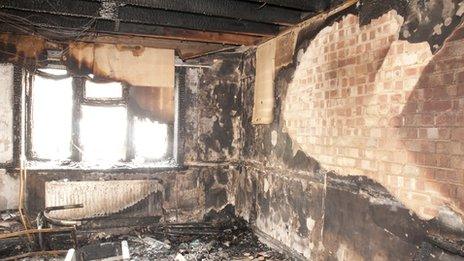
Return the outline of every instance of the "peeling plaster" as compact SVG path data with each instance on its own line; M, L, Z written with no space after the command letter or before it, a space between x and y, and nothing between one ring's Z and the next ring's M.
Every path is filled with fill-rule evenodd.
M18 207L19 203L19 196L18 192L19 190L19 179L10 176L4 169L0 169L0 210L10 209L14 209Z
M13 156L13 69L14 71L13 65L9 64L0 64L0 93L2 94L0 97L0 140L0 163L11 163Z
M283 244L310 259L333 259L340 247L340 254L348 260L358 259L371 260L400 260L434 256L449 256L444 249L431 244L441 245L432 239L427 239L433 231L441 231L444 216L425 222L399 201L381 184L362 176L344 177L338 176L348 174L341 169L338 173L326 171L325 165L319 168L319 161L323 157L317 157L298 143L307 137L296 138L294 133L285 124L285 116L281 115L287 102L288 85L292 81L305 53L316 35L323 32L347 14L359 15L361 28L392 10L398 14L392 17L397 23L395 41L409 45L411 49L428 50L418 59L426 65L432 54L441 48L446 38L459 23L458 15L450 17L442 17L450 14L448 6L443 7L439 1L433 1L439 8L415 8L414 4L408 5L408 1L362 1L356 8L329 19L325 22L315 23L300 31L292 63L276 72L276 103L274 123L267 126L254 126L250 124L253 92L253 82L254 50L244 54L243 76L244 104L245 110L243 127L245 135L243 157L245 168L237 193L237 204L240 214L256 224L258 230L269 235ZM305 197L307 201L319 200L310 204L313 208L305 212L300 204L296 211L292 209L293 204L285 205L291 200L293 193L298 194L300 183L305 184L301 187L311 187L313 192ZM309 227L306 221L308 217L314 220L315 224L310 236L301 233L301 227ZM460 248L452 233L435 232L452 241L455 247ZM441 34L432 37L433 27L443 23ZM404 62L409 63L417 58L409 54L404 56ZM451 218L451 223L459 224L456 219ZM299 216L305 217L300 222ZM459 233L455 228L453 233ZM298 245L306 246L301 249ZM277 139L273 138L277 132Z

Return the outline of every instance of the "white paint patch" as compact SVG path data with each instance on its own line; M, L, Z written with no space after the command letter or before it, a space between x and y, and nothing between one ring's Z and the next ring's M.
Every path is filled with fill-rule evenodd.
M309 216L306 220L306 224L309 231L312 231L314 227L315 223L315 221L310 217Z
M19 203L18 198L19 184L19 180L14 178L7 174L5 170L4 169L0 169L0 210L9 209L13 209L18 208Z
M346 246L342 244L341 244L338 249L336 253L337 260L341 261L346 259L345 254L346 250Z
M274 147L276 146L277 142L277 138L278 136L277 131L273 130L271 133L271 142Z
M266 179L268 178L264 179L264 192L266 192L266 194L269 190L270 185L268 179Z
M187 71L186 75L187 84L186 84L192 93L193 94L197 94L198 92L198 87L200 84L200 80L202 73L200 72L202 72L200 68L188 68Z
M446 26L449 26L452 22L452 18L448 17L447 17L444 22L445 27Z
M438 25L434 26L433 31L433 35L441 35L442 33L442 28L443 24L439 23L441 24L436 24Z
M11 162L13 155L13 65L9 64L0 64L0 129L0 163L6 163Z
M460 2L462 3L459 3L459 7L456 13L457 16L462 16L464 13L464 2Z

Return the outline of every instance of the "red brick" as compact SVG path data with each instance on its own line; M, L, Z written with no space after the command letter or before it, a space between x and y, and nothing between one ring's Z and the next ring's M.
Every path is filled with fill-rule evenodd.
M441 153L449 155L453 155L458 154L456 155L462 154L462 146L461 142L445 141L439 141L438 140L436 149L437 153Z
M436 100L449 98L449 96L446 88L442 86L437 86L439 87L432 88L428 88L424 89L424 98L427 100Z
M441 126L455 126L456 124L456 115L455 115L451 113L443 113L445 114L440 114L436 116L436 125Z
M450 110L452 106L452 102L449 100L441 100L437 101L430 101L424 102L423 106L423 110L429 112L438 112L443 111Z
M453 140L460 141L464 142L464 128L455 128L451 130L451 137Z
M464 83L464 71L463 71L457 74L457 82L460 83Z
M361 28L355 16L344 17L338 27L326 32L323 37L316 36L317 47L311 47L303 57L309 57L302 65L303 75L294 79L294 83L299 83L298 90L288 89L285 108L292 108L288 115L284 115L290 133L307 153L336 171L368 175L384 185L402 201L419 213L435 213L448 197L454 204L459 197L464 198L464 192L460 193L458 187L464 188L464 54L464 41L445 42L442 50L432 57L428 45L398 41L396 15L389 14ZM305 91L312 97L304 97ZM352 26L346 27L350 21Z
M418 74L418 69L416 68L408 68L405 70L406 76L416 76L414 75Z
M451 167L457 169L464 170L464 156L460 156L456 155L457 156L451 156Z
M459 28L450 36L449 41L456 41L463 40L464 38L464 27L460 27L462 28Z

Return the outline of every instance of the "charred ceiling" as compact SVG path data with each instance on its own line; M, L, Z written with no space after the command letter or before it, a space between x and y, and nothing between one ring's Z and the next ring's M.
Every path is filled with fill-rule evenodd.
M216 44L221 44L225 46L252 45L263 39L273 36L289 27L297 24L303 20L331 7L336 1L324 0L310 1L294 0L296 1L260 0L247 1L243 0L194 0L190 1L176 0L158 0L154 1L142 0L55 0L42 1L34 0L4 0L0 5L0 30L4 31L30 34L33 33L45 35L49 38L61 40L72 40L85 37L96 37L102 34L140 36L155 38Z

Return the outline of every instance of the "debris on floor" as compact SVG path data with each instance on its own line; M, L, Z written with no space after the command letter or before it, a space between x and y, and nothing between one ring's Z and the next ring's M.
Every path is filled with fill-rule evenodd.
M129 248L131 259L136 260L174 260L178 261L191 260L291 260L287 256L272 249L260 242L249 226L247 222L242 219L236 217L233 213L233 208L226 208L219 213L213 212L209 215L205 217L205 222L199 223L192 223L178 224L172 227L168 227L161 232L158 226L148 227L141 230L135 231L136 236L121 236L107 240L117 242L123 240L127 240Z
M108 230L90 231L76 230L78 243L75 247L66 235L48 235L47 249L37 249L37 243L30 243L24 236L14 239L9 246L0 240L0 259L14 256L23 257L32 257L26 253L34 253L35 257L40 258L40 251L59 251L63 259L68 249L75 248L76 260L91 260L114 257L130 256L130 260L174 260L178 261L203 260L291 260L287 256L271 249L260 242L246 221L235 216L233 207L228 206L220 212L210 212L202 222L180 223L154 223L148 226L135 227L124 233L114 233ZM14 218L8 221L13 222Z

